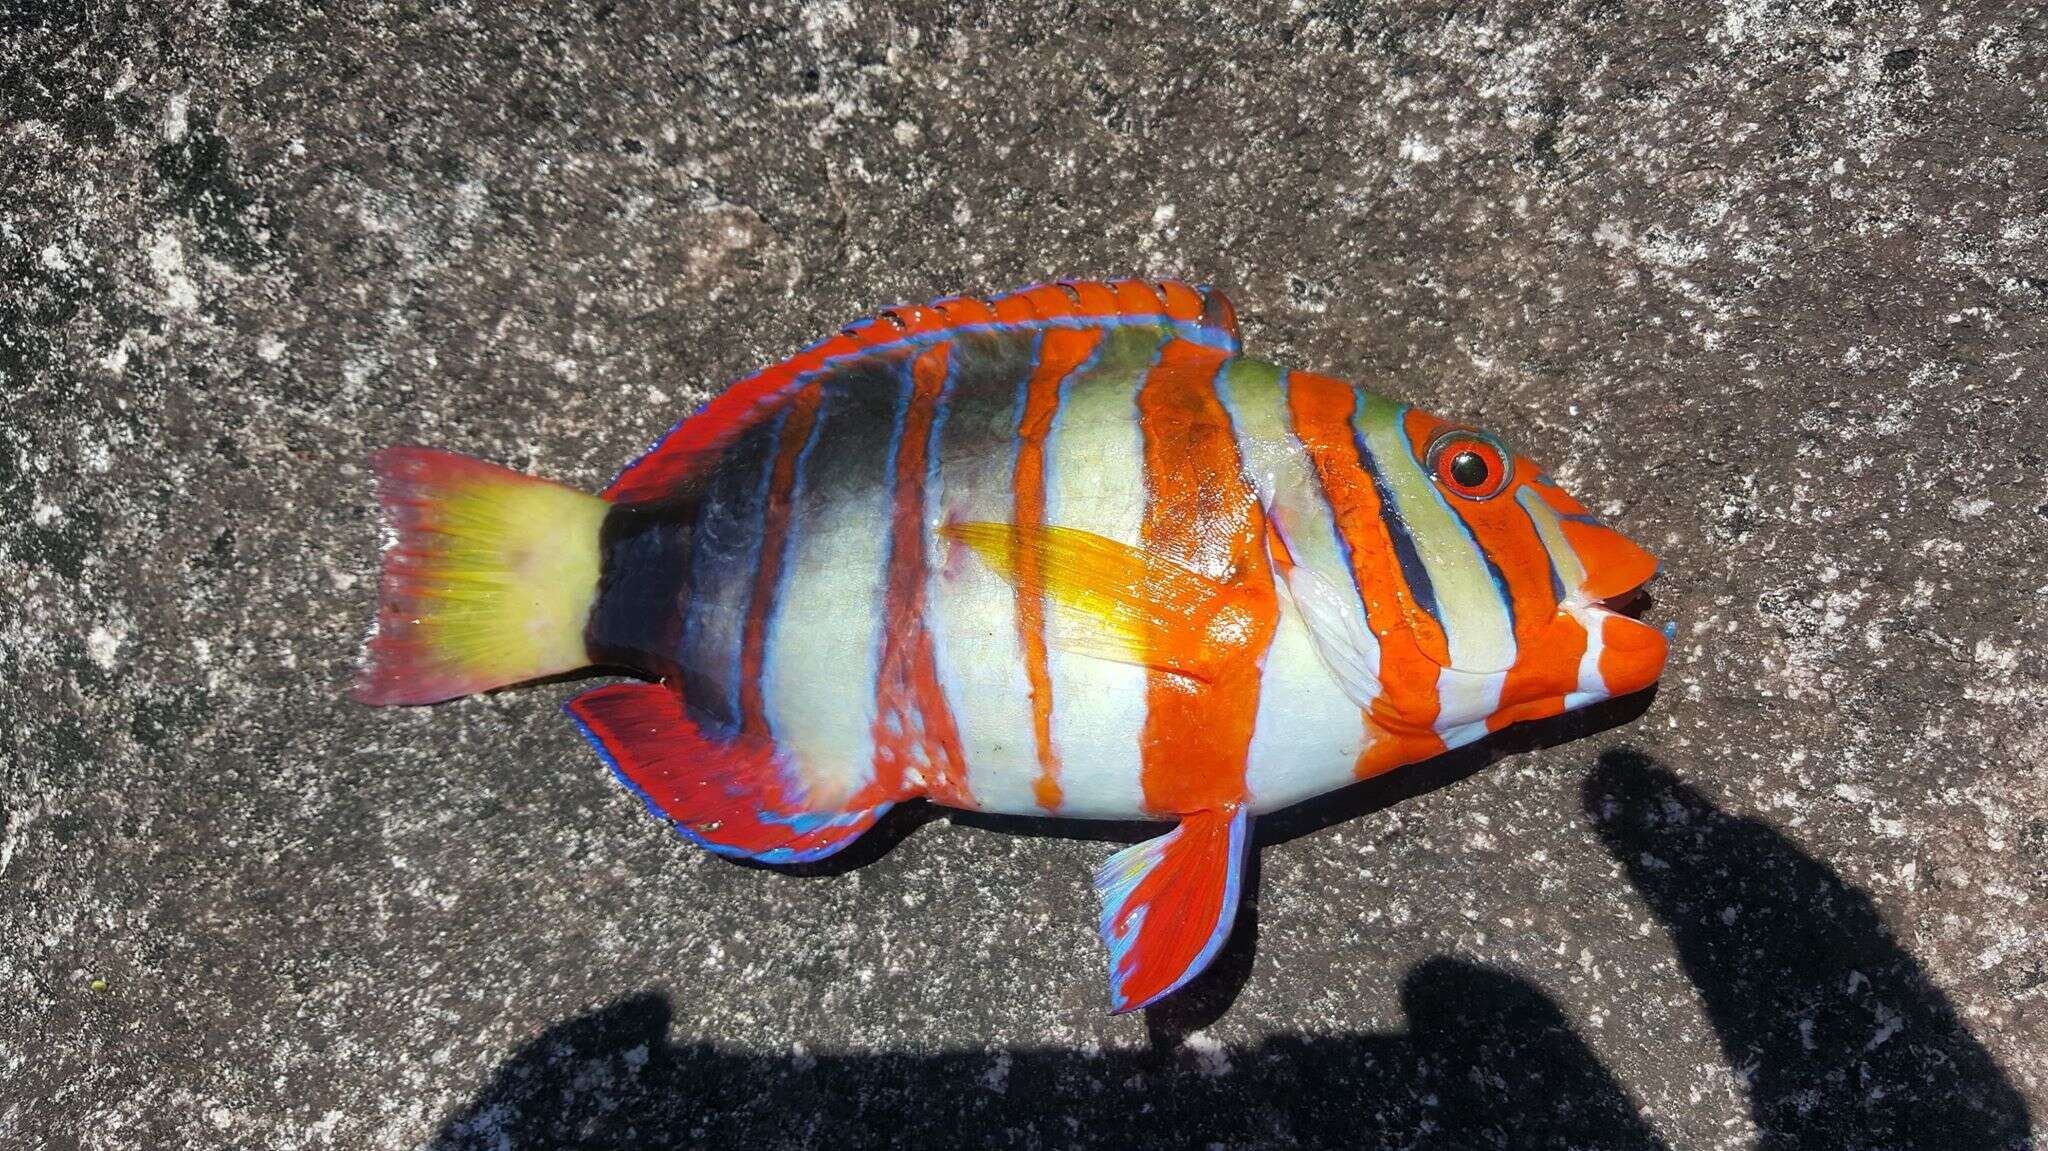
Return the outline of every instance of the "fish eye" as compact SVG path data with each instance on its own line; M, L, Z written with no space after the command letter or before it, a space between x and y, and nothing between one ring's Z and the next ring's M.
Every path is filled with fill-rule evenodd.
M1454 483L1465 488L1481 488L1487 483L1491 475L1490 467L1484 458L1476 452L1467 449L1459 452L1452 458L1448 466L1448 475Z
M1506 489L1512 474L1512 458L1502 445L1493 437L1469 428L1451 428L1438 433L1431 442L1425 454L1425 466L1436 483L1462 498L1473 500L1490 499Z

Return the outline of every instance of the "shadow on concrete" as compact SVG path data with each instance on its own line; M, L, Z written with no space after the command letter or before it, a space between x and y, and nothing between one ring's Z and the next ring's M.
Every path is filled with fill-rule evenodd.
M1407 1033L1274 1038L1255 1048L1203 1053L1187 1047L1090 1054L1054 1048L921 1054L765 1056L669 1042L670 1004L661 995L638 994L554 1028L512 1055L472 1104L447 1121L431 1146L437 1149L748 1147L1243 1146L1359 1147L1389 1142L1450 1147L1660 1148L1664 1146L1548 998L1513 975L1459 961L1434 959L1414 969L1402 987Z
M1204 1049L1184 1040L1226 1012L1250 972L1257 936L1256 883L1251 884L1237 933L1209 975L1148 1012L1149 1048L1093 1054L1052 1048L929 1054L765 1055L669 1041L670 1001L641 993L555 1027L514 1054L436 1137L434 1148L765 1146L1178 1146L1662 1148L1663 1143L1551 999L1510 972L1441 957L1411 970L1401 992L1407 1032L1274 1037L1254 1048ZM2030 1149L2026 1102L1877 914L1868 897L1764 823L1727 815L1645 756L1624 750L1606 754L1584 783L1584 804L1600 836L1671 937L1731 1065L1744 1080L1765 1149Z
M1950 1004L1895 938L1866 895L1762 822L1729 816L1647 757L1626 750L1605 754L1583 785L1583 802L1603 841L1668 933L1718 1035L1726 1062L1747 1079L1751 1113L1766 1149L1947 1149L2031 1147L2025 1099L1961 1022Z

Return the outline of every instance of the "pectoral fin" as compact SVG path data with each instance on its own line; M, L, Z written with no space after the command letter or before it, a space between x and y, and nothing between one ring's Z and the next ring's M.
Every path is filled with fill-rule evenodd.
M1236 804L1226 809L1189 814L1172 832L1118 851L1096 873L1093 884L1102 904L1099 931L1109 950L1112 1011L1122 1013L1145 1007L1189 982L1215 958L1231 930L1247 865L1250 841L1248 808Z
M1356 592L1305 566L1286 566L1286 584L1292 603L1305 624L1315 651L1349 698L1361 708L1370 709L1381 695L1379 676L1380 647L1377 639L1364 623Z
M1168 559L1090 532L1062 527L1024 527L988 522L963 522L944 526L940 534L971 549L990 568L1015 586L1040 588L1054 610L1048 645L1119 662L1162 669L1206 681L1212 679L1218 661L1235 653L1233 621L1239 611L1233 586Z

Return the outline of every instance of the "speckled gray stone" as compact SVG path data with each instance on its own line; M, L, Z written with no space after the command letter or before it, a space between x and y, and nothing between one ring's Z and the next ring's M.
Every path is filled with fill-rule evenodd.
M242 2L0 8L0 1144L37 1148L939 1145L2014 1147L2041 1140L2048 1107L2048 413L2048 16L2013 5L1894 1L1113 7L608 2L518 13L494 4ZM713 389L881 305L1057 278L1136 273L1226 286L1258 353L1346 375L1503 431L1663 556L1653 617L1680 635L1661 693L1604 731L1413 770L1268 829L1257 902L1214 975L1150 1017L1108 1018L1087 876L1105 844L945 817L897 820L854 867L795 877L709 859L645 816L555 710L575 685L545 685L429 709L368 711L343 695L373 602L378 525L362 460L377 445L420 440L594 487Z

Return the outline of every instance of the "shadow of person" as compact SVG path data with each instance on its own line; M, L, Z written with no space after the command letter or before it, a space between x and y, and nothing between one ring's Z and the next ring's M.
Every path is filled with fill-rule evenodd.
M1249 1049L1194 1046L1101 1052L1037 1048L898 1054L757 1054L669 1040L671 1005L663 995L640 993L550 1029L501 1064L475 1099L445 1122L431 1145L437 1151L464 1149L599 1148L874 1146L1231 1146L1658 1149L1664 1146L1547 996L1511 973L1438 957L1412 970L1401 991L1409 1032L1277 1037Z
M1673 938L1686 973L1697 988L1728 1063L1746 1077L1753 1116L1767 1149L1937 1149L2030 1147L2025 1100L1963 1025L1948 1001L1894 938L1868 897L1764 823L1728 815L1638 752L1606 753L1584 784L1583 803L1605 844Z

